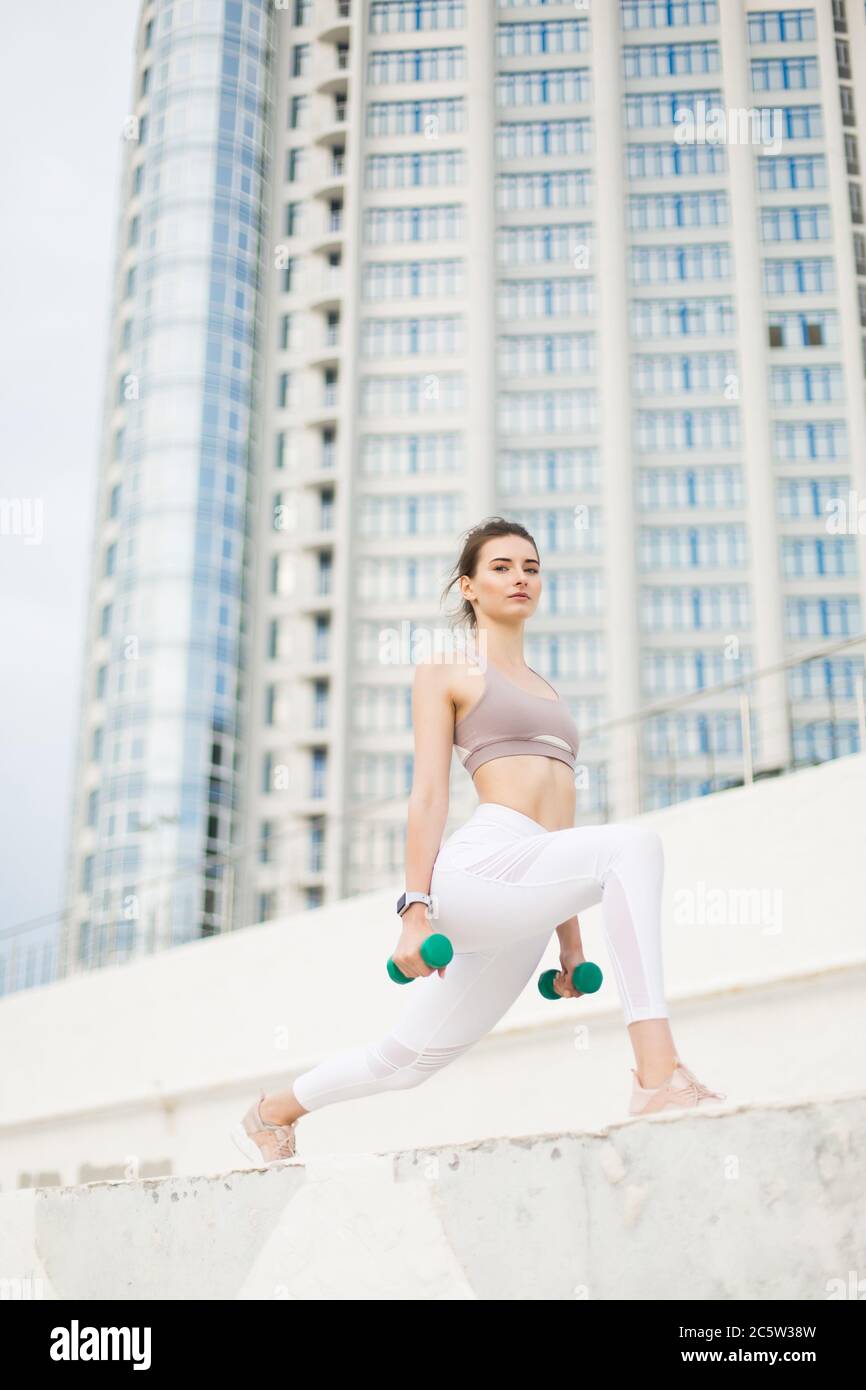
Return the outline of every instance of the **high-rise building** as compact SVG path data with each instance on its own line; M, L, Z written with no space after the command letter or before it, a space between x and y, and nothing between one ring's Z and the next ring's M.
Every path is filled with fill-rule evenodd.
M615 819L715 788L739 775L745 731L764 772L858 747L856 703L863 648L770 677L751 690L748 719L736 689L633 723L636 710L750 674L864 629L866 521L853 516L866 492L866 248L861 140L866 102L865 5L821 0L795 7L730 0L603 0L515 4L484 0L151 0L141 6L123 181L66 931L70 969L112 950L152 949L376 888L401 874L412 767L411 666L446 623L439 601L465 529L493 513L527 525L540 547L545 596L526 640L527 661L557 685L587 736L578 801L580 820ZM474 794L455 758L454 808L468 810Z

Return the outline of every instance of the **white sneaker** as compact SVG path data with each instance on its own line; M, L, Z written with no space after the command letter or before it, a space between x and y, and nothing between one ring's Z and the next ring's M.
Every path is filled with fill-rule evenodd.
M240 1122L231 1129L230 1135L237 1148L256 1166L268 1166L279 1163L296 1155L296 1121L288 1125L280 1125L264 1121L261 1115L260 1106L266 1095L263 1090L247 1111Z
M713 1091L701 1083L694 1074L677 1058L677 1063L671 1076L654 1088L646 1088L641 1085L636 1071L632 1068L633 1085L628 1114L633 1115L654 1113L670 1108L694 1108L704 1101L721 1101L726 1099L726 1094Z

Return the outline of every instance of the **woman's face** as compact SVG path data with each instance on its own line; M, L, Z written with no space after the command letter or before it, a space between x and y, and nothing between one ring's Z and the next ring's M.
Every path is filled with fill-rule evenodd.
M491 622L510 622L516 617L524 619L536 610L542 587L539 560L532 543L517 534L488 539L483 545L478 557L474 576L462 576L460 582L464 597L475 601L476 620L482 615Z

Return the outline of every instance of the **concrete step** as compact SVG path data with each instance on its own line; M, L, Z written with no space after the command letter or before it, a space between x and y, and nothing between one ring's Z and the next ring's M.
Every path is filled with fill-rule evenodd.
M0 1244L6 1281L30 1281L31 1295L48 1299L455 1300L819 1300L858 1297L866 1290L866 1208L863 1177L866 1155L866 1093L830 1099L759 1105L717 1103L711 1108L622 1121L603 1128L490 1139L392 1152L299 1157L272 1169L223 1171L212 1175L23 1190L0 1196Z

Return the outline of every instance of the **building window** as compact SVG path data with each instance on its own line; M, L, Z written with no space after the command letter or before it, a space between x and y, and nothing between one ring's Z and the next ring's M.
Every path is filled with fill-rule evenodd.
M748 15L748 34L750 43L769 43L805 41L814 39L816 35L814 10L800 9L755 12Z
M310 798L315 799L323 799L327 793L326 775L327 771L327 748L314 748L311 752L311 775Z
M845 148L847 172L850 174L859 175L860 171L857 140L855 135L849 132L844 132L844 144Z
M291 98L289 105L288 125L291 130L304 129L308 126L309 104L309 98L305 95L296 95Z
M309 871L313 873L318 873L324 871L324 856L325 826L323 818L317 817L311 821L309 846L310 850Z
M276 896L274 890L259 893L257 899L257 916L260 923L266 922L273 918L276 908Z
M270 821L263 821L260 826L259 849L259 862L264 863L271 862L271 841L273 833L273 823Z

